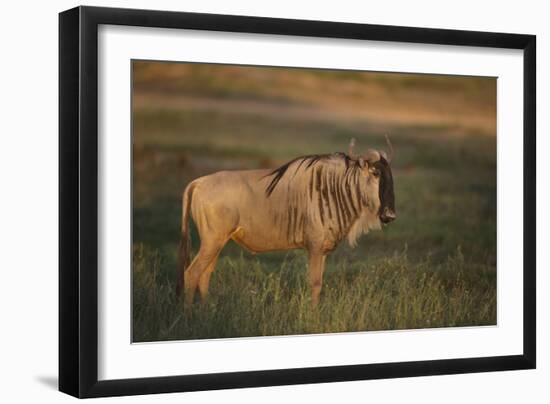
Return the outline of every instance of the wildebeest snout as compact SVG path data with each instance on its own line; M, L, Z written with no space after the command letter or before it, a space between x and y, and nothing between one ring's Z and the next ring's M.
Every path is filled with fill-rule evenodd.
M391 222L397 218L396 213L391 209L387 207L385 207L381 215L380 216L380 220L384 223L386 224Z

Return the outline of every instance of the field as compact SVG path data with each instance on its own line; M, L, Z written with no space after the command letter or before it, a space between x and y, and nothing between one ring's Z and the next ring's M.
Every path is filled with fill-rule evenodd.
M465 326L496 324L496 83L495 79L309 70L134 62L133 113L133 342L168 340ZM363 236L355 250L343 243L328 259L320 306L312 310L306 276L306 255L300 250L252 255L230 241L224 249L211 280L209 301L203 305L196 303L186 314L175 294L177 246L179 242L182 191L190 180L223 169L241 169L277 166L300 155L346 151L351 137L357 138L357 150L385 147L384 134L389 134L396 151L392 164L398 219L382 230ZM193 252L197 251L199 239L192 225Z

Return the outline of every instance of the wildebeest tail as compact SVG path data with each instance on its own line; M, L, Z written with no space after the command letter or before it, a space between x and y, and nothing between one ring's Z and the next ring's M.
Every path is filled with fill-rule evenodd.
M189 229L189 219L192 200L192 196L194 187L194 183L190 183L186 188L183 194L182 203L181 237L178 252L178 276L176 290L177 295L180 295L184 285L184 271L189 266L190 262L191 239Z

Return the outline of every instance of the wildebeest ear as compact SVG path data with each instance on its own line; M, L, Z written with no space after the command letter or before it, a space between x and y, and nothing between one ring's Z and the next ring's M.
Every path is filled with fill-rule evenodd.
M378 151L371 149L370 148L364 156L368 163L372 163L371 164L379 160L380 160L380 154Z

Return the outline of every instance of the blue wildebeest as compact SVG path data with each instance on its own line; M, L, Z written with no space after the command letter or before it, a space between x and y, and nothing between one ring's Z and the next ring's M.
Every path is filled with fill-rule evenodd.
M215 268L217 259L224 245L231 239L246 249L254 253L302 248L308 251L308 277L311 288L313 305L318 304L321 288L326 256L346 237L351 246L355 246L359 236L396 219L392 171L390 165L393 150L387 138L390 149L390 158L383 152L372 150L361 156L353 156L351 144L349 155L339 153L298 157L274 170L264 170L222 171L196 179L187 186L183 194L181 240L179 251L180 268L178 278L178 294L184 289L186 306L192 303L197 286L203 301L206 299L210 277ZM201 242L198 254L189 262L190 249L189 220L190 215L196 224Z

